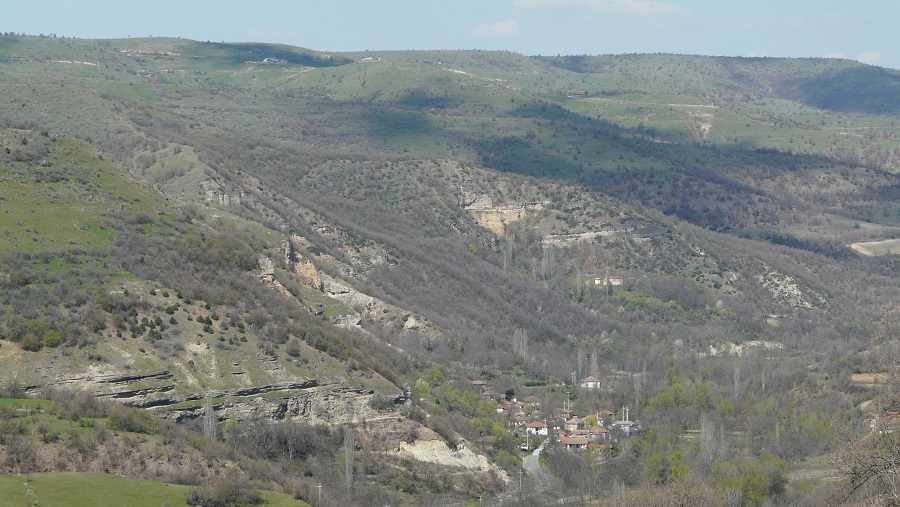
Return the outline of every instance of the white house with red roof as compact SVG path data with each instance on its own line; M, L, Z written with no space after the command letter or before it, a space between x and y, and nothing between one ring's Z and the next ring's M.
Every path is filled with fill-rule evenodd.
M536 408L540 406L541 400L537 397L532 395L527 397L522 400L525 404L529 404Z
M538 421L534 421L527 424L526 427L526 434L531 435L548 436L548 429L545 423Z

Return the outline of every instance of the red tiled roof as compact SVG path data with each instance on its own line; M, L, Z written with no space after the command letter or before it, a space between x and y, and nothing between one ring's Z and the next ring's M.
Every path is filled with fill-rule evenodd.
M561 436L559 440L562 445L586 445L589 443L589 439L586 437L575 437Z

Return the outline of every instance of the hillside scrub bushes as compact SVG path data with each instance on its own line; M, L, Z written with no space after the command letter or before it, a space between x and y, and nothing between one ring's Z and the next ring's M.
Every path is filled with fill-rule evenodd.
M719 488L725 491L733 490L738 492L742 499L742 505L753 507L760 507L770 498L775 498L785 493L787 464L775 456L764 454L757 458L743 457L736 457L727 461L717 462L713 467L711 475Z
M133 231L122 231L116 237L111 253L131 272L143 278L156 281L170 287L178 287L184 297L203 300L215 305L236 305L239 301L237 294L249 289L253 281L250 271L256 268L256 254L240 239L240 234L206 235L202 237L191 235L178 238L152 237Z
M81 390L77 390L55 387L45 387L42 394L55 403L57 414L60 418L76 421L82 418L107 418L113 405L111 402L102 400L95 395Z
M109 429L123 431L131 433L155 433L160 430L161 425L159 421L143 410L130 408L119 405L113 405L109 411L107 418Z
M63 345L71 347L81 344L88 335L105 327L105 319L92 302L96 289L108 280L108 272L101 267L102 252L77 250L72 251L28 253L13 252L3 256L1 269L11 273L10 277L0 282L0 305L4 305L5 311L0 322L0 336L20 344L25 350L37 351L44 347L53 348Z
M258 491L251 489L245 477L236 473L231 475L215 480L212 487L195 489L189 492L186 497L186 502L189 506L210 507L251 506L266 503Z

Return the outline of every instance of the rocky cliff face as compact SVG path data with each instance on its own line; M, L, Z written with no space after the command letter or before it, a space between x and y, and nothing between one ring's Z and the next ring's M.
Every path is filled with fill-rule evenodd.
M360 388L325 386L319 386L306 389L300 389L278 398L256 396L243 399L236 396L212 405L217 419L222 422L230 419L245 420L261 418L274 421L293 420L314 424L338 425L397 418L396 408L403 406L408 402L408 394L404 393L391 398L378 396L372 390ZM202 405L159 410L157 415L179 421L197 418L204 415L205 409Z
M275 267L274 263L270 258L266 257L260 257L258 260L258 264L260 271L259 275L261 280L271 283L275 281Z
M486 195L480 195L473 201L464 205L464 209L469 212L475 222L499 236L504 236L507 224L519 221L525 218L526 212L543 210L543 203L527 203L523 204L515 203L510 204L494 205L492 197Z
M203 199L208 203L214 203L221 207L226 208L240 205L245 201L246 196L244 191L237 189L227 189L212 179L207 179L199 183Z
M297 252L294 246L294 241L302 242L304 239L295 235L290 240L286 239L282 242L281 253L284 266L293 271L297 277L297 281L302 284L318 290L322 290L323 286L318 270L312 261L304 260Z
M296 263L294 270L300 283L318 290L322 290L323 283L318 271L314 264L311 261Z

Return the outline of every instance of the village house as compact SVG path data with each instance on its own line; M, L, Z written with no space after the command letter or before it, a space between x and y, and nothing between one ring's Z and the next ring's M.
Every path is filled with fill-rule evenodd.
M558 409L554 414L554 419L564 421L570 420L572 412L566 409Z
M522 406L517 403L509 401L501 401L497 406L496 410L498 414L514 415L523 414Z
M635 422L625 420L623 421L617 421L612 424L612 429L618 432L623 437L629 437L638 432L639 429Z
M540 421L534 421L526 425L526 433L529 435L547 436L549 433L546 424Z
M613 411L605 410L600 410L597 414L597 420L599 425L605 427L609 427L612 422L613 422L615 414Z
M601 426L595 426L589 429L589 435L592 440L607 440L609 437L609 430Z
M527 397L522 400L525 404L529 404L533 406L535 408L539 408L541 403L541 399L537 397L532 395Z
M583 379L582 379L580 384L582 388L592 389L596 389L601 387L599 379L593 376L589 376Z
M578 450L587 448L590 442L587 437L577 436L561 436L559 439L560 446L561 445L567 449L574 450Z
M584 419L576 417L574 417L565 422L564 427L567 432L573 432L580 429L584 429Z
M490 402L499 403L503 400L504 396L496 391L490 390L486 390L481 393L481 397L482 401Z

